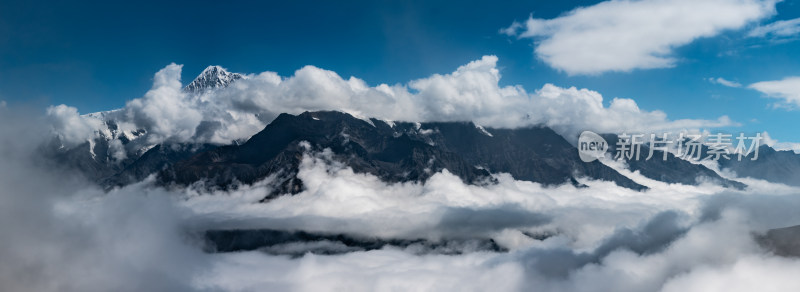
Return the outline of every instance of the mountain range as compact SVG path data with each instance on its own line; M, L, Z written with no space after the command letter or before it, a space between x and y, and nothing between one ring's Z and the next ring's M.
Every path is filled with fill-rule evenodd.
M352 168L355 172L372 174L387 182L425 181L438 172L446 170L470 184L490 184L495 182L493 174L508 173L516 179L551 185L569 183L580 187L582 178L610 181L622 187L642 191L649 189L599 161L587 163L580 160L575 146L552 129L544 126L511 129L485 128L470 122L398 122L358 117L339 111L320 111L297 114L281 114L248 140L228 145L185 143L148 144L146 129L120 131L116 120L121 114L118 110L87 115L103 120L107 129L97 132L97 138L67 149L56 139L45 147L50 156L61 165L77 169L88 178L108 188L133 183L155 174L157 183L167 186L185 186L203 182L206 187L227 189L256 182L272 175L276 176L274 190L264 196L265 201L283 194L292 194L304 190L303 182L297 177L299 165L304 153L329 149L334 159ZM692 163L667 153L667 159L626 161L629 169L654 180L692 185L708 182L739 189L746 187L743 183L724 177L703 165ZM746 176L798 186L800 170L800 155L763 146L758 160L720 161L720 168L730 170L742 177ZM227 87L247 76L229 72L218 66L210 66L183 89L188 94L198 94ZM615 142L615 135L606 134L606 140Z

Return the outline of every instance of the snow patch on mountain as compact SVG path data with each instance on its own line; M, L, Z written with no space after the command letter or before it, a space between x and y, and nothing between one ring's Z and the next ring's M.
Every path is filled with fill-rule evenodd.
M230 85L237 80L247 78L243 75L238 73L232 73L221 67L215 65L208 67L189 84L184 87L184 91L191 93L199 93L211 89L224 88Z
M479 125L475 125L478 130L483 134L490 137L493 137L493 135L489 132L482 126Z

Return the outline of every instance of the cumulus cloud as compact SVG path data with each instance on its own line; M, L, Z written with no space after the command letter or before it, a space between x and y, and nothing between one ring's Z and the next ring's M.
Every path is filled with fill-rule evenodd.
M775 11L775 1L749 0L734 1L716 0L658 0L626 1L607 1L587 7L577 8L561 16L551 19L529 18L524 24L516 22L500 32L513 36L536 39L534 53L548 65L571 75L588 74L597 74L609 71L627 72L636 69L646 69L674 67L679 58L672 55L675 48L686 45L699 38L715 36L726 30L739 29L752 22L773 15Z
M771 137L768 132L764 131L762 134L764 144L769 146L779 151L790 150L800 154L800 143L792 142L780 141Z
M562 88L548 84L537 92L540 103L536 113L542 118L542 123L557 130L568 139L576 137L582 129L586 129L601 133L644 132L648 133L659 132L675 132L689 130L706 129L730 126L740 125L726 116L721 116L715 120L689 119L670 120L664 112L658 110L648 111L640 109L634 99L622 98L614 98L608 107L603 106L603 96L599 93L588 89Z
M96 131L103 125L103 121L92 117L86 117L80 116L76 108L68 106L62 105L48 107L46 113L53 131L61 140L67 146L73 146L94 137Z
M502 86L497 56L484 56L445 74L438 74L400 84L371 86L356 77L343 78L335 72L307 65L285 78L273 72L265 72L236 81L231 86L193 94L182 91L180 81L181 65L171 64L155 74L153 87L142 97L129 101L125 108L80 116L75 109L63 105L52 107L49 111L55 130L70 141L78 143L92 137L92 133L102 133L108 137L115 135L103 125L103 121L113 121L119 132L132 133L140 129L144 130L144 139L139 139L135 151L145 146L164 142L229 144L235 141L245 140L259 131L281 113L299 114L305 111L332 110L344 111L362 118L372 117L389 121L427 122L432 121L472 121L484 127L515 128L536 125L549 125L570 140L586 129L598 132L651 131L713 128L739 125L725 116L712 120L685 119L671 121L663 111L641 110L632 98L613 98L609 106L604 106L604 97L597 91L546 84L530 93L521 86Z
M132 100L127 103L126 109L128 116L132 117L136 126L147 129L149 134L148 139L155 144L168 139L175 139L179 141L185 141L193 137L197 127L203 119L202 113L188 103L188 95L182 91L182 85L180 79L182 65L177 65L173 63L162 69L155 74L153 87L141 98Z
M800 77L794 76L788 77L781 80L765 81L754 83L747 87L756 90L762 93L767 97L771 98L782 99L782 103L775 104L776 107L791 107L800 106Z
M265 72L237 81L231 87L208 91L198 96L181 93L179 81L180 65L171 65L157 73L155 86L144 97L129 102L125 109L109 112L105 116L115 120L119 123L139 126L147 130L151 142L170 141L227 144L232 141L246 139L260 130L280 113L298 114L305 111L338 110L347 112L359 117L372 117L386 120L424 122L431 121L473 121L480 125L490 127L513 128L544 124L554 128L569 139L584 130L592 130L600 132L651 131L672 129L725 127L738 124L723 116L715 120L670 120L664 112L641 110L633 99L615 98L607 108L603 103L603 96L598 92L586 89L566 88L548 84L533 92L528 92L521 86L500 86L501 73L497 67L498 57L486 56L462 66L447 74L437 74L403 84L370 86L357 77L343 78L334 72L307 65L286 78L271 72Z
M748 36L751 37L768 37L781 38L792 37L800 33L800 18L796 18L794 19L777 21L770 23L766 25L756 27L749 31Z
M742 84L738 82L725 79L721 77L716 77L718 78L708 78L707 80L713 84L717 84L722 85L727 87L738 88L742 86Z

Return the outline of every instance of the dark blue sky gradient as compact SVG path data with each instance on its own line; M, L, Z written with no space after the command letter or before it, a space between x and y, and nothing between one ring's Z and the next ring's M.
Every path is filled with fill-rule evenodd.
M285 77L307 64L335 71L344 77L357 76L372 85L402 83L436 73L449 73L459 66L488 54L498 55L504 85L521 84L530 92L547 83L593 89L603 94L607 103L614 97L634 98L644 110L662 109L672 118L716 118L724 114L745 125L735 131L767 131L781 140L800 141L800 134L792 125L800 122L797 111L773 110L767 106L776 100L762 98L759 92L741 88L728 88L706 82L707 77L722 77L746 84L800 74L800 41L775 44L744 38L746 30L728 32L716 37L698 40L676 51L680 61L675 68L641 70L625 73L607 73L597 76L568 76L549 67L534 57L531 40L517 40L497 33L515 20L523 21L532 13L538 18L553 18L576 7L591 5L600 1L226 1L198 1L175 3L148 1L2 1L0 5L0 99L10 103L65 104L76 106L82 113L119 108L128 100L142 96L150 86L153 74L171 62L185 65L183 78L186 83L208 65L220 65L236 72L251 73L274 71ZM795 0L778 3L778 15L764 22L800 17Z

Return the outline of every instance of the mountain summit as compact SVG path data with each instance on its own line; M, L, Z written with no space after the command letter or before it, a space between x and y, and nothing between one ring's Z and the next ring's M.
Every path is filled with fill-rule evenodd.
M239 183L251 184L275 174L278 187L265 200L287 193L296 193L303 190L304 184L297 176L303 154L310 149L318 151L330 149L335 159L350 167L357 173L369 173L387 182L425 181L435 174L446 169L469 184L483 184L492 181L491 173L508 173L518 179L549 185L568 183L579 184L577 179L583 177L614 182L620 186L636 190L647 189L600 162L584 163L579 160L577 150L553 130L545 127L535 127L509 130L479 127L471 122L446 122L434 123L388 122L376 119L360 119L346 113L333 111L304 112L298 115L282 114L244 144L223 146L172 163L160 172L158 178L165 185L189 185L204 181L206 186L225 188Z
M392 122L376 119L359 118L343 112L331 111L318 111L299 114L281 114L259 132L242 144L220 145L193 143L170 143L145 146L146 139L137 138L147 132L116 132L85 143L73 149L63 149L53 146L57 161L76 167L93 180L106 187L122 186L140 181L155 173L158 184L184 186L200 183L211 188L227 189L242 184L252 184L274 175L272 192L264 195L266 200L282 195L299 193L306 187L298 176L302 158L308 153L329 150L332 159L350 167L355 173L368 173L386 182L424 182L435 174L446 170L469 184L482 185L496 182L492 174L506 173L518 180L530 181L550 186L568 183L579 186L582 178L612 182L619 186L635 190L647 190L648 186L642 185L600 161L582 162L575 147L553 130L543 125L512 129L485 128L470 122ZM724 178L711 169L668 154L668 160L625 161L629 169L651 179L672 184L696 185L706 182L737 189L746 188L743 183ZM774 165L773 160L793 161L787 157L768 159L768 150L763 150L764 162L771 162L758 169L765 173ZM124 149L130 149L122 159L116 158L112 141L117 139ZM205 73L219 73L221 68L210 67ZM116 130L116 124L109 124L110 129ZM606 135L611 141L617 138Z
M214 65L208 67L189 84L184 89L186 92L195 93L210 89L223 88L228 86L235 81L244 78L244 76L238 73L232 73L219 66Z

